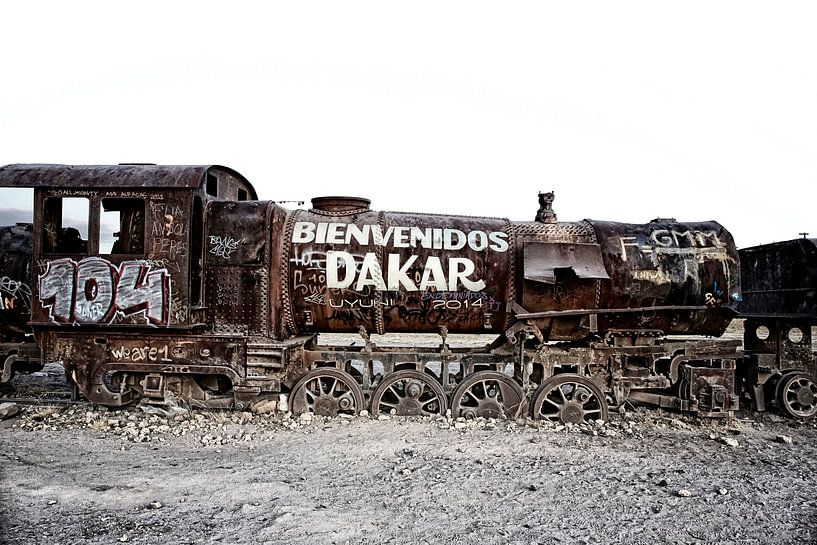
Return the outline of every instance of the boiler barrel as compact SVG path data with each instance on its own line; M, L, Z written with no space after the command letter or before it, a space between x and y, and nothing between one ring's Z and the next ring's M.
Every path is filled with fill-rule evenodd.
M291 334L315 331L355 332L362 326L372 333L398 332L439 332L443 326L451 332L501 332L506 327L508 290L512 283L512 241L507 220L483 218L369 211L368 201L348 198L324 199L312 202L317 208L295 211L287 218L284 235L287 289L283 292L286 326Z

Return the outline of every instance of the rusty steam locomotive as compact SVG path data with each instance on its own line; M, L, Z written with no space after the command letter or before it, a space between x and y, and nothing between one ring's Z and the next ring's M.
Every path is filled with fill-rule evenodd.
M0 168L0 187L34 188L33 221L0 228L0 360L3 382L46 361L61 361L78 394L95 403L118 407L141 397L160 401L171 393L197 407L244 408L259 398L286 401L294 412L339 413L446 414L469 417L523 416L565 422L607 418L609 408L633 400L715 417L733 413L744 396L761 410L770 402L794 417L817 415L812 327L817 323L817 249L810 239L738 251L729 232L716 222L682 223L668 218L635 225L599 221L557 222L550 195L541 195L536 221L372 211L366 198L316 197L310 210L288 210L271 201L259 201L252 185L237 172L221 166L139 166L10 165ZM371 334L437 333L440 341L435 347L378 345ZM494 341L479 347L451 347L449 333L492 333ZM360 341L346 346L319 342L319 332L355 332ZM747 318L745 342L720 337L735 316Z

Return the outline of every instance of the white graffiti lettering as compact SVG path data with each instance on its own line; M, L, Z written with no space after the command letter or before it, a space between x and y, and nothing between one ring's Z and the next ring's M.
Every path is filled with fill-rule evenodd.
M359 269L354 255L341 251L328 251L326 255L326 284L328 288L346 289L354 285L355 291L361 291L369 285L378 291L398 290L400 285L407 291L425 291L431 288L441 291L457 291L459 285L470 291L482 291L486 285L483 280L473 280L469 278L475 271L475 265L470 259L453 257L448 259L446 271L439 257L430 255L425 262L419 286L413 282L406 272L416 260L417 256L411 256L402 267L399 254L388 254L387 275L385 279L375 253L369 252L364 256Z
M111 349L111 354L114 361L146 362L144 361L155 362L159 361L166 362L172 361L169 357L169 349L167 345L162 346L126 347L122 346Z
M168 326L170 317L171 291L170 276L166 269L153 269L144 261L125 261L117 267L106 259L90 257L77 262L67 258L55 260L48 263L45 271L39 278L39 298L43 307L48 309L51 319L59 323L111 323L117 314L124 316L144 315L150 324Z
M500 231L487 232L477 230L466 233L458 229L446 228L429 228L390 226L384 232L380 225L363 225L321 222L317 223L307 222L295 222L291 242L295 244L313 243L324 244L351 244L354 240L357 244L366 246L371 245L398 248L415 248L420 247L429 249L458 250L467 246L474 251L483 251L488 249L498 252L504 252L509 249L508 234Z
M686 230L682 231L662 229L652 230L648 238L648 243L641 243L638 236L623 236L618 238L623 262L628 260L628 248L634 249L642 255L661 254L714 254L725 253L726 244L719 239L718 234L714 231Z
M5 276L0 277L0 310L8 310L21 309L27 312L30 311L30 307L31 291L28 285Z
M226 259L229 258L243 240L243 239L238 240L228 236L223 236L225 237L211 235L209 238L209 242L211 246L209 252L212 254Z

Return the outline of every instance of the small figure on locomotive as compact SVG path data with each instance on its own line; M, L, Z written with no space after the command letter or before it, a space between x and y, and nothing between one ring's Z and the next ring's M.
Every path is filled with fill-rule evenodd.
M733 306L740 297L740 264L732 236L716 222L684 223L662 219L641 225L594 221L558 222L553 212L531 223L503 219L371 211L366 198L316 197L311 210L288 210L271 201L258 201L252 185L236 171L223 167L9 165L0 169L0 186L35 188L32 236L31 325L45 361L61 361L81 394L93 402L117 407L143 397L161 401L169 392L198 407L243 408L259 398L287 399L293 411L328 415L365 410L409 415L442 414L471 417L530 416L565 422L607 418L609 404L620 405L630 399L717 417L738 409L736 373L743 357L736 341L703 337L721 335L735 314ZM377 346L370 334L439 333L439 347ZM495 341L480 348L450 347L448 333L494 333ZM359 332L361 346L320 344L321 332ZM83 217L64 212L78 203Z

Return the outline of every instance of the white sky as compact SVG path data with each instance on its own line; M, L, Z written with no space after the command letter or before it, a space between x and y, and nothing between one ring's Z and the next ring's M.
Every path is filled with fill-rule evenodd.
M4 2L0 38L0 162L225 164L248 176L265 200L299 199L332 194L366 196L375 209L487 215L533 220L539 191L555 190L558 218L567 221L587 218L643 222L658 216L690 221L716 219L730 229L740 246L792 238L804 230L817 237L817 5L813 2L430 2L297 2L257 4L233 2Z

